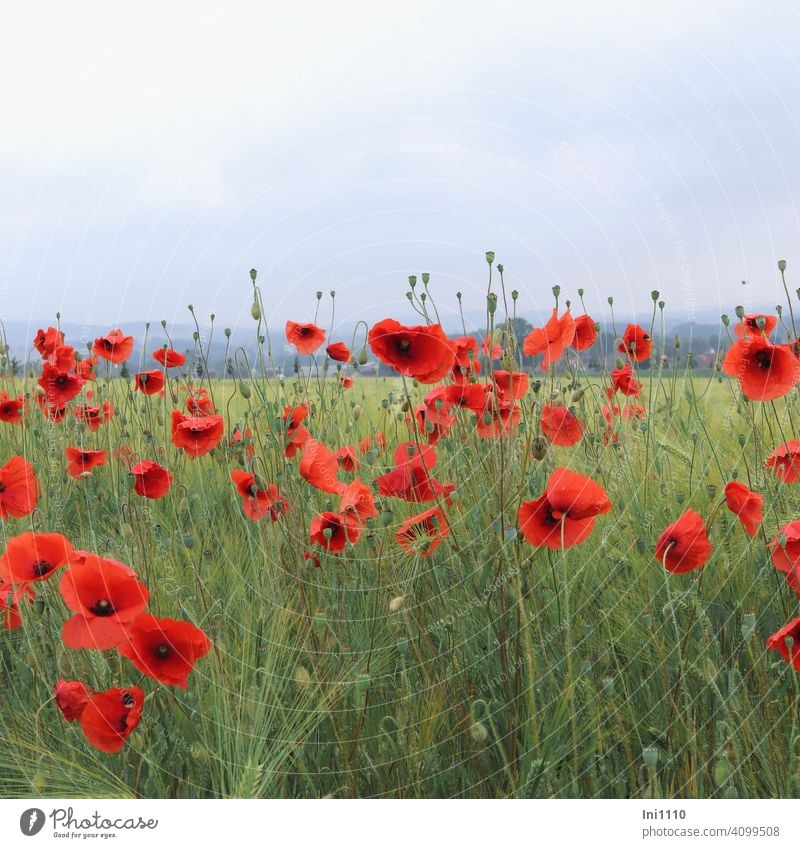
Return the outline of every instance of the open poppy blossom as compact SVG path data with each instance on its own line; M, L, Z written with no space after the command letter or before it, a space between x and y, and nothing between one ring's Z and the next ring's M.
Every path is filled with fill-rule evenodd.
M0 560L0 581L13 584L23 584L47 580L56 571L66 565L73 548L68 539L59 533L48 533L26 532L9 539L5 550Z
M446 335L440 324L405 326L390 318L386 318L373 326L368 335L368 342L374 354L381 362L392 367L401 374L414 379L423 384L432 384L444 378L452 369L455 362L456 346Z
M584 429L583 424L578 417L574 415L570 409L564 406L554 406L550 404L545 404L542 409L541 426L542 432L555 446L572 446L578 443L582 438Z
M52 355L56 348L64 344L65 337L63 332L53 327L49 327L46 331L42 329L38 330L33 342L35 348L44 360Z
M191 387L188 392L186 406L188 413L193 416L198 416L211 415L215 413L213 403L206 389L202 387Z
M22 620L19 603L26 598L31 604L37 595L31 583L12 584L0 582L0 621L2 621L2 630L14 630L22 626Z
M528 375L523 372L511 372L503 370L495 370L492 375L492 379L494 383L498 399L501 405L506 404L510 404L522 398L528 390L529 384Z
M144 692L139 686L124 688L114 688L91 695L82 710L79 721L87 740L96 748L106 753L116 753L122 749L127 738L140 722L144 700Z
M45 363L38 383L44 391L45 397L48 403L57 406L63 406L78 395L85 382L83 378L71 371L59 369L52 365Z
M736 340L723 358L722 369L727 375L738 379L743 394L751 401L768 401L784 396L794 387L800 377L800 363L787 345L773 345L763 337L755 336Z
M743 319L733 325L734 332L738 338L768 336L776 329L778 323L778 319L775 315L753 314L746 314ZM760 319L763 319L763 329L759 329L758 324Z
M326 492L338 494L343 490L343 484L337 480L338 464L336 456L325 446L309 438L304 446L299 467L299 473L312 486Z
M439 546L445 537L449 535L449 527L443 512L437 507L430 509L406 519L395 534L395 539L403 550L410 553L416 553L423 557L430 556Z
M737 481L730 481L725 488L726 507L739 519L748 535L752 536L756 535L757 527L762 521L763 496L751 490L743 484Z
M183 366L186 362L186 356L169 347L162 347L152 353L152 358L164 367L170 368Z
M242 431L237 425L233 430L231 439L228 444L232 448L244 448L246 456L250 459L255 455L255 446L253 442L253 432L251 428L247 427Z
M375 435L373 442L373 437L369 435L360 441L358 446L359 451L362 455L367 453L374 448L377 451L383 450L386 445L386 440L385 435L382 431L378 431Z
M774 566L785 575L788 583L796 593L800 596L800 520L794 520L781 527L777 535L767 546L770 551Z
M708 538L703 518L694 509L688 508L678 520L667 527L656 542L655 556L670 573L679 574L702 567L710 557L713 547Z
M544 353L541 369L544 373L553 364L559 360L567 348L572 345L575 334L575 323L569 309L559 318L555 307L551 317L543 328L534 328L525 338L523 344L523 352L525 356L533 356Z
M360 466L360 461L356 453L355 447L351 445L347 445L335 450L334 455L340 468L349 473L355 472Z
M30 464L20 456L14 456L4 465L0 469L0 519L7 521L9 517L18 518L23 517L31 513L36 507L40 489L34 470Z
M519 405L502 403L490 407L477 417L476 424L476 430L480 438L507 438L511 436L521 420L521 409Z
M285 332L287 341L295 346L299 354L303 355L308 354L312 354L325 342L325 331L313 323L304 323L291 321L287 321L285 327Z
M394 452L395 468L383 475L376 478L375 482L381 495L395 497L412 502L428 502L440 497L447 499L455 488L454 483L441 484L429 475L437 462L436 452L433 447L425 445L418 446L411 442L399 444Z
M5 392L0 392L0 421L11 424L18 425L22 424L24 412L25 401L21 395L16 398L12 398Z
M129 473L135 478L134 489L136 494L149 499L159 499L167 493L171 485L172 475L167 469L150 460L143 460L131 467Z
M774 449L765 462L765 467L773 469L774 473L785 483L795 483L800 481L800 441L792 440Z
M68 722L79 720L90 698L93 694L92 690L79 681L70 681L60 678L54 688L54 696L56 704L64 717Z
M370 518L377 517L379 513L374 501L371 488L359 478L346 485L343 490L340 501L339 511L341 515L354 514L360 523L364 523Z
M585 314L574 318L575 330L575 334L572 342L572 346L575 350L582 351L588 349L593 346L598 336L598 332L596 322L588 315Z
M125 640L127 631L134 620L146 607L149 597L149 590L138 581L134 572L120 563L84 552L67 570L62 577L59 588L67 607L76 614L66 621L62 630L62 640L66 646L75 649L86 648L103 650L115 647Z
M486 358L494 361L500 359L503 354L503 349L500 343L495 340L495 333L483 337L481 344L481 351Z
M114 364L120 364L125 361L132 355L134 340L133 336L126 336L119 328L111 331L106 335L95 340L92 350L93 355L104 359Z
M75 349L71 346L66 345L62 345L55 348L52 354L45 359L45 362L57 370L62 371L72 371L76 369Z
M481 370L478 354L478 347L477 340L472 336L462 336L452 340L455 347L455 358L451 374L453 381L458 384L470 383L470 377L479 375Z
M224 419L218 415L212 415L196 417L185 416L179 410L172 410L172 443L193 458L197 458L208 453L218 445L224 434Z
M613 505L603 487L588 477L565 468L557 468L549 477L543 494L535 500L521 503L518 512L518 521L523 537L534 546L545 546L555 550L569 548L586 541L593 530L595 518L610 511Z
M800 617L793 619L776 632L767 638L766 643L767 649L777 651L787 663L793 667L795 671L800 672ZM787 639L791 639L791 647L787 643Z
M66 469L68 474L73 477L77 478L90 473L93 468L99 467L105 464L107 460L107 453L103 450L85 450L74 447L67 447L65 451L65 456L69 463Z
M75 366L75 370L79 377L80 377L86 381L96 381L96 371L98 360L96 357L88 357L77 362Z
M457 383L447 386L444 391L444 398L451 409L457 407L468 410L480 417L488 408L490 403L490 388L483 384Z
M192 671L197 660L205 656L211 648L211 641L203 631L189 622L168 618L157 618L148 614L141 614L134 621L128 632L126 641L118 646L119 653L127 658L143 673L165 684L186 689L188 676Z
M229 474L242 500L242 508L245 515L252 520L259 520L268 515L273 522L289 511L289 504L285 497L281 495L276 485L272 484L265 485L258 480L255 474L237 468Z
M100 406L94 406L86 404L81 404L74 408L74 415L77 420L83 421L92 432L96 432L101 425L108 423L114 415L115 409L112 401L106 401Z
M648 332L638 324L628 324L618 347L619 352L627 354L632 360L641 362L650 358L652 350L652 339Z
M346 390L351 388L353 384L352 378L343 375L339 375L339 381L342 388Z
M629 362L626 362L623 368L616 368L612 370L611 376L613 392L619 391L622 394L629 397L635 397L639 395L641 387L635 376L634 372Z
M349 362L351 358L351 351L345 343L341 342L337 342L327 346L326 351L327 354L332 360L340 362Z
M310 535L311 543L318 545L332 553L339 553L343 551L347 543L355 544L361 533L361 529L358 519L350 513L343 515L327 511L320 513L310 523Z
M150 395L156 394L163 390L165 383L164 372L156 369L147 371L139 372L135 374L135 390L139 391L145 394Z
M285 441L284 454L287 458L291 458L304 448L311 435L306 427L301 423L309 414L308 405L304 403L299 405L285 407L283 413L284 437Z

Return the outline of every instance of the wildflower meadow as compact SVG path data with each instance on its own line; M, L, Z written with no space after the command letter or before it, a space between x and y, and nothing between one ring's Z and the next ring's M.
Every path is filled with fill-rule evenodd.
M800 663L800 438L797 431L800 341L785 261L778 265L787 299L768 314L750 314L733 302L719 329L724 342L703 369L664 328L670 304L644 290L637 323L611 317L605 337L584 292L543 287L535 305L508 288L492 252L477 273L485 273L484 327L468 332L460 296L424 273L400 288L395 315L340 335L333 311L335 292L318 294L310 312L280 328L295 368L276 368L267 286L254 269L239 291L253 300L248 340L233 343L230 331L198 325L189 350L151 340L153 326L118 326L83 345L63 331L60 315L19 350L2 337L0 416L0 792L5 797L270 798L322 797L621 798L793 798L800 792L798 698ZM207 362L211 332L227 340L224 371L215 374ZM534 306L550 318L520 333Z

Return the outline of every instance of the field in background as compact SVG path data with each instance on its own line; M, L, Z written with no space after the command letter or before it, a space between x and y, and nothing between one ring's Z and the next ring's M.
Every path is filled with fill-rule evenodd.
M345 391L336 380L244 381L206 382L228 428L221 448L194 461L177 451L168 439L172 399L135 395L124 381L97 381L94 402L112 399L117 414L94 434L70 419L50 425L33 409L23 428L1 426L0 459L23 453L33 465L44 490L33 524L133 567L151 588L153 614L186 617L209 633L215 647L196 667L187 692L151 683L142 722L119 755L109 756L89 746L76 725L64 722L51 697L57 678L88 680L96 688L140 682L143 676L117 654L69 650L59 640L65 610L54 581L42 586L43 605L25 611L21 629L0 634L0 795L9 796L283 797L322 796L786 797L798 795L796 675L763 641L793 616L796 602L771 563L764 545L793 514L797 497L762 464L779 439L778 421L791 439L798 392L771 405L742 403L735 382L666 371L643 377L644 420L617 420L618 441L606 441L601 380L584 378L575 409L588 428L581 444L532 458L538 406L557 393L569 402L577 386L550 378L523 399L523 423L511 439L480 439L466 415L437 446L436 478L457 484L448 516L452 533L429 559L402 552L393 533L418 507L387 497L357 544L336 557L318 549L320 567L307 561L310 520L337 500L308 486L282 452L281 415L286 405L308 400L313 411L306 423L316 439L333 449L385 432L387 447L361 455L357 476L368 482L391 467L395 444L410 440L401 379L359 378ZM560 553L530 547L515 530L518 504L537 496L557 464L583 472L603 484L613 504L585 544ZM709 517L734 475L765 495L764 530L752 540L724 507L716 513L711 535L715 554L701 571L668 576L653 553L657 536L689 506ZM121 444L170 468L176 481L166 498L150 502L133 495L125 464L113 459L86 479L70 479L63 470L67 444L117 451ZM229 474L242 464L281 488L292 508L280 521L253 522L244 517ZM253 429L255 461L229 442L236 426ZM7 380L8 393L34 389L31 381ZM23 519L2 524L6 537L24 529ZM407 383L413 406L429 388ZM173 384L179 407L186 396Z

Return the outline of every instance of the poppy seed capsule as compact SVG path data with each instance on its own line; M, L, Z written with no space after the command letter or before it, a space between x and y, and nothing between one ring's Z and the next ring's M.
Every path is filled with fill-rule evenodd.
M737 305L735 309L735 313L737 318L741 320L745 317L745 310L743 306Z
M787 265L787 261L784 259L778 261L778 268L780 272L784 272L786 269Z
M426 272L421 273L421 277L423 284L427 285L429 283L430 277L430 273Z

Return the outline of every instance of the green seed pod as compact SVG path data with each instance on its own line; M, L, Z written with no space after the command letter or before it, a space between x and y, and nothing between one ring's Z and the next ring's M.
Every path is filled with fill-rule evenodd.
M208 763L209 755L208 750L200 743L195 741L190 745L190 755L193 761L201 765ZM255 272L251 270L251 274L254 279Z
M368 361L368 355L366 347L362 347L358 357L358 365L365 365Z
M427 272L422 272L421 277L423 284L427 285L429 282L430 278L430 274Z
M352 410L352 416L354 421L358 421L360 419L362 410L360 405L356 404Z
M745 314L745 310L743 306L737 304L735 311L736 317L740 320L744 318Z
M243 381L240 381L238 386L240 394L246 399L250 399L252 394L249 385Z
M787 265L787 261L784 259L778 261L778 268L781 273L783 273L786 269Z
M251 307L251 315L253 319L257 321L260 320L262 315L260 307L257 301L254 301Z
M489 265L492 265L495 259L495 252L493 251L486 251L485 256L486 260Z
M659 752L657 748L653 747L647 747L642 750L642 758L646 767L653 772L657 768L659 756Z
M256 269L252 268L254 269L250 269L250 277L253 282L255 282L256 281L257 273Z
M192 549L196 546L196 541L194 535L187 533L182 536L184 546L188 549Z

